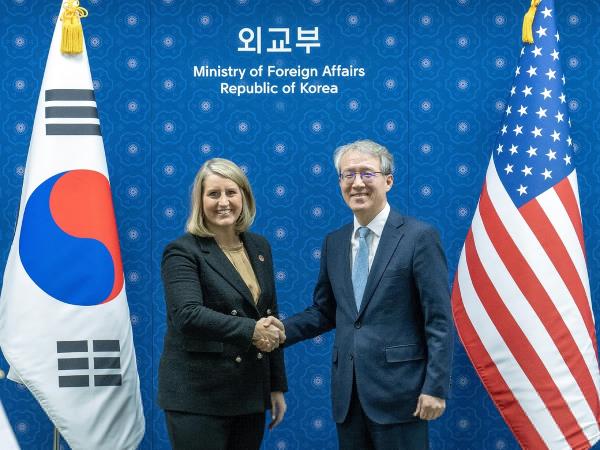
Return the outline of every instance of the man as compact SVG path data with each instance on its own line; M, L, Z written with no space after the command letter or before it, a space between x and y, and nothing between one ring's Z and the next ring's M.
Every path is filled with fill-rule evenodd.
M327 236L322 247L320 272L314 292L313 305L284 321L287 346L337 328L332 358L332 391L333 413L337 426L340 449L428 449L428 421L439 417L444 412L449 385L452 345L452 333L447 266L437 232L429 225L391 210L386 195L393 185L393 157L386 148L372 141L362 140L335 149L334 160L343 199L354 214L354 221Z

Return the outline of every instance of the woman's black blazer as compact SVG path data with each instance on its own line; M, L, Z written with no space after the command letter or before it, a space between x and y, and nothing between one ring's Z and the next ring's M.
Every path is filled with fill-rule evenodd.
M268 353L261 352L251 343L256 321L263 317L278 314L274 282L271 250L266 238L246 231L241 236L262 293L256 305L246 284L213 238L202 238L188 233L167 245L162 258L162 276L166 300L167 326L159 372L158 401L162 409L223 416L248 414L261 412L270 407L270 391L288 391L282 349Z

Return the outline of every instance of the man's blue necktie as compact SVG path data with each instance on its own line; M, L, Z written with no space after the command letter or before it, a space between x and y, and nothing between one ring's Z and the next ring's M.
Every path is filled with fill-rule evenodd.
M355 299L357 310L360 310L360 308L369 273L369 251L367 237L370 232L370 228L365 227L358 228L359 238L359 244L357 253L354 262L352 272L352 280Z

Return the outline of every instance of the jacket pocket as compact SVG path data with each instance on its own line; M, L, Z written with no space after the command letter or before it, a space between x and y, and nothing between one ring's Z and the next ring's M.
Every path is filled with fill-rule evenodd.
M183 347L186 351L193 352L216 353L223 353L223 344L222 342L188 339L184 341Z
M387 269L384 273L382 278L388 278L409 277L410 275L410 267L406 266L408 267L397 266L392 269Z
M417 344L408 344L404 345L400 345L385 347L386 361L390 363L401 362L424 359L425 357L423 348Z

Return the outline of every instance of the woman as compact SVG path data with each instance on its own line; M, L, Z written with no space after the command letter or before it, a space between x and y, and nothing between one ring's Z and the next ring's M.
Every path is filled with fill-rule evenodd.
M208 161L200 168L193 185L191 213L186 226L187 233L168 245L163 254L162 273L167 311L167 329L159 372L158 403L165 411L168 432L173 449L258 450L264 433L265 409L272 409L271 428L280 423L285 413L286 405L283 394L287 387L282 349L276 349L285 338L283 331L271 324L271 315L278 316L270 246L264 237L247 231L255 216L255 202L248 180L240 168L231 161L216 158Z

